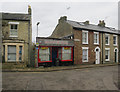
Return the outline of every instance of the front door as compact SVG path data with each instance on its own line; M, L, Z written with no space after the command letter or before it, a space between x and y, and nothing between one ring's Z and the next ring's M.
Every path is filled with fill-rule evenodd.
M56 64L56 60L58 52L58 47L52 47L52 65L55 66Z
M117 62L117 55L118 57L117 53L117 49L115 49L115 62Z
M100 54L99 49L96 49L96 60L95 64L100 64Z

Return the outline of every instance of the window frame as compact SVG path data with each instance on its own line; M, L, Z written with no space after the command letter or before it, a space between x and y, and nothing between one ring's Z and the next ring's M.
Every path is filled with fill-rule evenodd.
M9 37L18 37L18 29L19 22L11 22L7 23L9 24L9 33L10 31ZM16 28L17 34L17 35L13 35L15 36L11 35L11 25L17 25L17 30ZM14 28L13 30L15 30Z
M83 64L84 62L88 62L88 57L89 47L82 47L82 60ZM87 50L87 60L83 60L83 50Z
M17 49L16 45L8 45L7 50L7 55L11 54L8 50L9 48L9 46L15 46L16 51L18 50ZM8 60L8 56L7 58L7 61L10 62L16 62L17 57L16 55L16 58L15 60ZM17 53L16 52L14 53L12 53L12 54L16 54L17 55Z
M105 48L105 61L110 61L110 52L110 48ZM106 59L106 51L109 51L108 54L108 59Z
M111 45L110 44L110 35L109 34L105 34L105 45ZM106 44L106 35L108 38L108 43Z
M82 30L82 44L88 44L88 36L88 31ZM83 33L87 33L87 38L86 39L87 41L85 42L83 42Z
M52 62L52 57L51 52L52 48L48 46L49 47L46 46L40 46L38 50L38 60L39 58L38 62L41 63L48 62ZM41 57L40 52L41 48L40 50L41 47L43 48L46 47L44 48L49 48L49 54L47 53L49 55L49 60L48 61L44 60L41 60L40 55ZM45 53L41 56L44 56L46 53Z
M72 61L72 47L65 46L65 47L62 47L62 50L61 61ZM70 59L63 59L64 56L62 55L67 54L69 54L70 55ZM66 52L65 50L63 49L67 47L68 48L70 48L70 53L67 52L67 53ZM64 51L65 51L65 53L63 53Z
M21 53L20 52L19 53L19 57L20 57L20 53L21 54L21 59L22 60L18 59L20 60L18 61L22 61L23 56L22 58L23 52L23 46L20 45L19 48L19 50L20 51L20 47L22 47L22 48Z
M94 45L99 45L99 32L94 32L94 35L96 34L97 34L97 43L95 43L95 41L94 42ZM94 39L95 40L95 35L94 38Z
M116 37L116 44L114 44L114 38L113 41L113 45L116 46L118 45L117 41L118 37L117 35L113 35L113 38Z

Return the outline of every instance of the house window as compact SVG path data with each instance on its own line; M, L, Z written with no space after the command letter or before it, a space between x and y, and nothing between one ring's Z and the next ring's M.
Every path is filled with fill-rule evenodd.
M105 36L105 45L109 45L109 35L107 33Z
M113 45L117 45L117 35L114 35L113 38Z
M82 62L88 62L88 47L83 47L82 50Z
M62 60L71 60L71 47L63 47L62 50Z
M19 46L19 61L22 61L22 46Z
M99 33L98 32L94 32L94 44L99 44Z
M10 27L10 36L13 37L17 36L18 34L17 30L18 26L19 25L13 24L11 24Z
M39 55L40 61L50 61L50 47L40 47L39 50Z
M88 44L88 31L82 31L82 44Z
M19 22L9 22L10 26L10 37L17 37L18 35L18 26Z
M109 61L110 59L110 48L106 48L105 51L105 61Z
M12 45L14 46L11 45L9 46L8 47L8 61L16 61L16 46Z

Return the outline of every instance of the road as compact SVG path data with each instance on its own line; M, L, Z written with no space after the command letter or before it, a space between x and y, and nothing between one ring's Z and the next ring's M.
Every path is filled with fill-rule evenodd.
M118 66L105 66L107 67L102 67L88 68L82 69L66 70L62 71L46 72L4 72L2 73L2 77L3 83L2 81L3 89L4 90L118 90L117 86L118 84Z

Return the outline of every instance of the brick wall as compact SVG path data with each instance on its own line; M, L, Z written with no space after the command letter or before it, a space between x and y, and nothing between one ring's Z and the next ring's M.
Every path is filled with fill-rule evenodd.
M88 44L87 45L83 45L82 42L82 30L74 30L74 39L77 41L74 41L74 63L77 64L91 64L95 63L96 57L95 51L94 51L97 46L100 47L99 45L95 45L94 44L93 40L94 42L94 32L90 31L88 33ZM82 47L89 47L88 52L88 62L83 63L82 60ZM99 38L100 38L100 34L99 33ZM99 44L100 44L100 39L99 40Z

